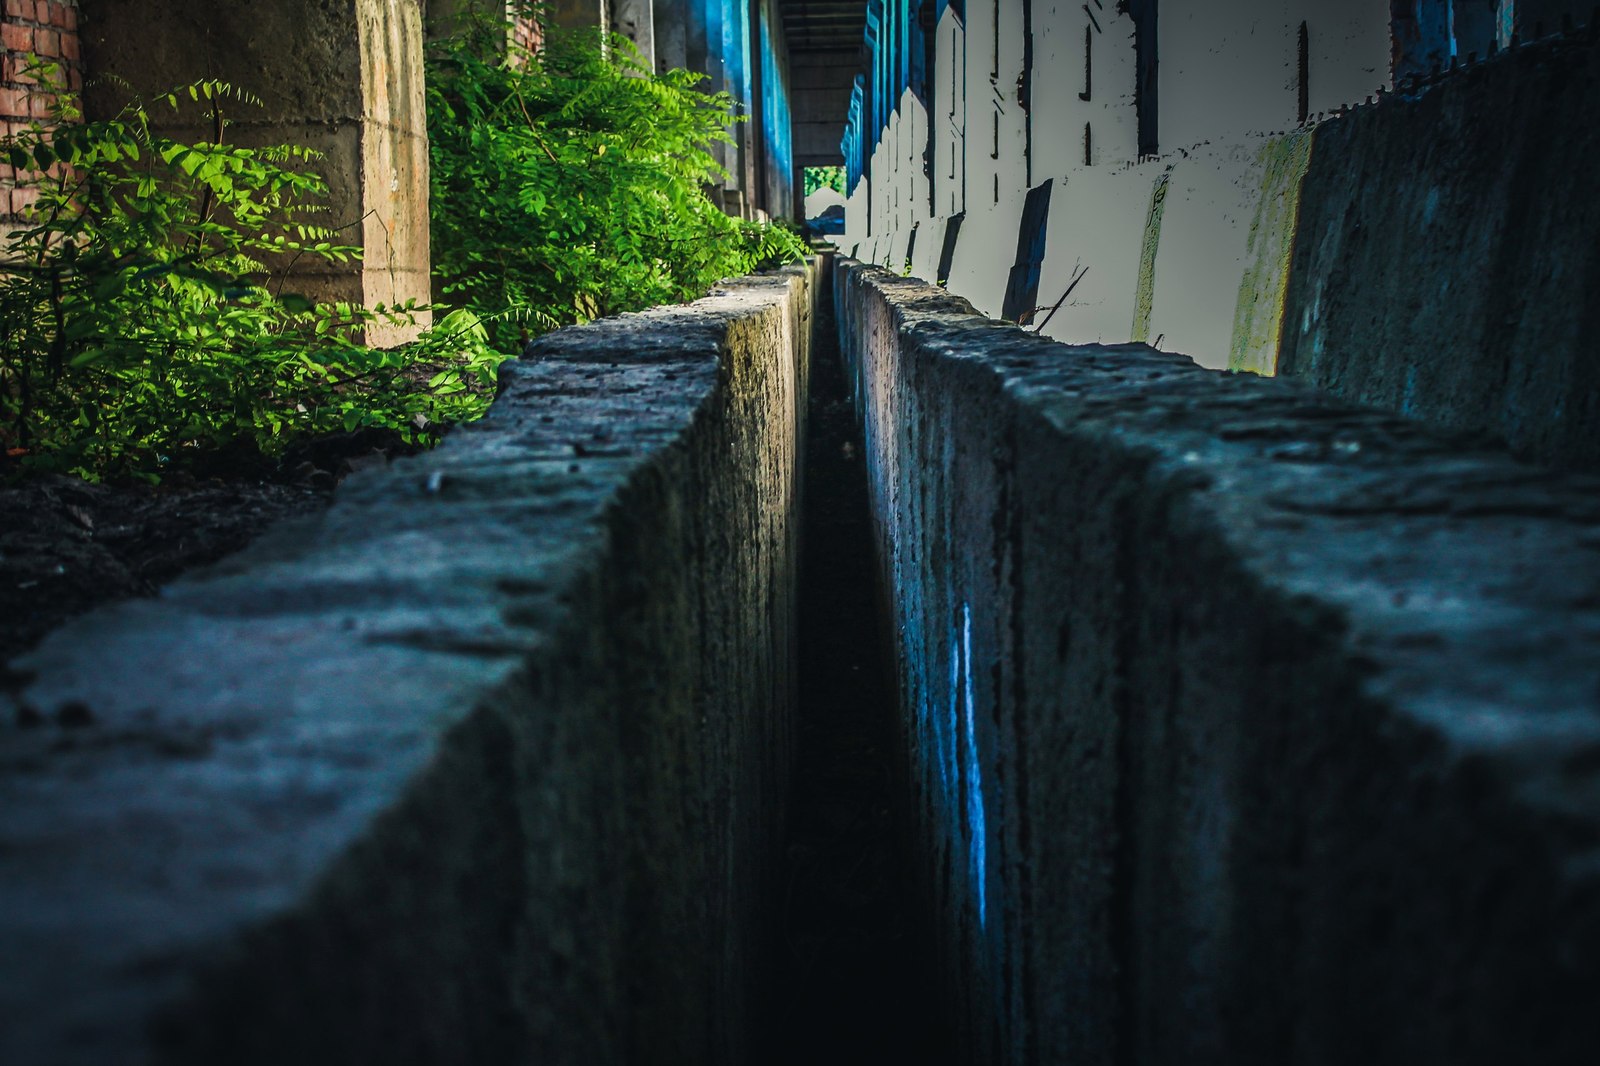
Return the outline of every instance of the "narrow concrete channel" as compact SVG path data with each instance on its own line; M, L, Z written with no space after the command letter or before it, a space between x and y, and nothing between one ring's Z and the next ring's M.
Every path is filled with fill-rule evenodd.
M799 691L794 783L783 850L785 882L775 952L781 969L773 976L766 1062L783 1065L911 1062L935 1066L948 1061L952 1045L942 1028L918 896L910 871L892 679L883 644L886 633L875 588L862 438L847 397L829 291L824 285L816 320L805 453L799 644Z

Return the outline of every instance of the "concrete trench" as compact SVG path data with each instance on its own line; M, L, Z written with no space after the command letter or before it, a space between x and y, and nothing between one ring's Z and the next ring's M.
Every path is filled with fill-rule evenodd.
M16 697L47 723L0 722L0 1061L8 1063L1248 1063L1585 1062L1599 1038L1600 928L1597 648L1600 644L1600 485L1533 468L1288 382L1216 373L1141 345L1068 347L974 315L962 299L871 267L823 259L811 268L731 283L707 300L553 334L510 368L492 414L430 454L351 481L332 510L162 594L75 622L17 665L31 680Z
M962 298L877 268L844 262L834 274L843 343L864 425L875 546L890 604L901 720L917 834L915 878L930 897L941 1004L957 1030L958 1062L1099 1064L1585 1063L1600 1045L1600 884L1593 858L1600 835L1600 483L1512 462L1503 452L1287 381L1203 370L1183 356L1139 346L1064 345L976 315Z

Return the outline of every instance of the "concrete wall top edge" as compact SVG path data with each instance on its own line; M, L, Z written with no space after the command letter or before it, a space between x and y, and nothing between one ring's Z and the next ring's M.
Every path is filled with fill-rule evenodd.
M783 323L803 314L809 267L793 269L727 284L706 300L562 332L532 346L533 358L507 365L501 394L483 421L458 429L437 450L350 479L327 514L281 527L238 556L174 584L153 600L128 602L68 624L13 666L26 680L0 726L0 1061L50 1063L135 1061L154 1017L188 998L201 971L242 954L274 957L252 930L315 912L352 856L427 837L430 816L415 807L419 780L445 778L468 723L527 693L530 678L559 676L581 636L615 540L607 524L662 472L662 458L699 420L725 382L730 332L745 328L746 345L794 335ZM442 869L462 858L441 852Z
M1600 964L1600 481L1515 463L1502 451L1290 381L1212 370L1144 345L1068 345L958 311L937 289L848 261L835 276L842 336L864 430L877 550L890 603L923 873L934 885L935 937L963 969L945 990L966 1051L1022 1062L1048 1047L1081 1062L1232 1063L1588 1062L1600 1033L1592 1005Z
M1453 435L1383 410L1359 406L1296 382L1199 368L1186 357L1140 345L1065 345L1008 325L964 317L958 298L875 267L844 261L837 268L845 285L865 287L888 304L912 359L946 360L1010 398L1013 419L1043 420L1059 434L1098 438L1141 455L1181 508L1231 543L1253 579L1282 592L1285 601L1322 605L1341 620L1343 654L1364 664L1365 690L1381 705L1445 744L1449 760L1488 759L1523 781L1523 800L1600 826L1590 773L1574 780L1561 765L1528 760L1530 751L1600 752L1600 707L1596 700L1596 645L1600 632L1600 480L1523 465L1474 435Z

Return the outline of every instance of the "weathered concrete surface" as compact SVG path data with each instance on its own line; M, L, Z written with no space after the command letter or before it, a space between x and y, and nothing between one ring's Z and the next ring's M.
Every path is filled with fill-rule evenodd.
M1183 357L1142 347L1065 346L975 317L960 298L856 263L837 271L843 345L855 364L882 561L893 606L909 761L950 1000L963 1020L970 1061L1110 1064L1589 1063L1600 1034L1600 601L1600 487L1446 441L1412 420L1347 404L1289 381L1201 370Z
M283 529L249 553L148 600L94 615L56 634L16 668L34 676L0 723L0 1061L35 1066L153 1061L194 1064L743 1062L762 905L789 755L797 492L796 439L811 317L806 276L796 271L731 284L708 300L552 334L503 371L504 391L484 421L457 431L438 451L349 482L324 519Z
M373 304L429 303L428 161L422 68L422 24L419 0L284 0L241 7L207 0L81 0L82 37L87 73L84 110L92 118L111 117L136 93L149 97L201 79L220 79L260 100L260 108L239 101L225 108L228 140L248 147L292 142L322 153L312 168L326 179L328 212L317 223L341 229L341 242L361 246L363 259L342 265L304 256L292 262L293 285L312 298ZM150 109L161 134L197 141L215 136L208 111L187 101L176 115L162 105ZM367 330L370 343L390 345L413 337L431 318L423 311L412 326L375 325Z
M1591 297L1600 281L1600 205L1593 194L1593 175L1600 164L1600 141L1585 132L1587 118L1600 104L1600 70L1593 33L1527 47L1460 72L1419 95L1397 97L1318 128L1301 196L1298 233L1288 288L1279 372L1308 379L1343 396L1460 427L1492 430L1525 457L1592 472L1600 469L1600 304Z

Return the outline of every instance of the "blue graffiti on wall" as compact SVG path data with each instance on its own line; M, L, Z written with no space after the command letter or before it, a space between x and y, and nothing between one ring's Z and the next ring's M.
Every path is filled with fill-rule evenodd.
M968 859L967 868L969 884L981 927L987 928L986 874L987 866L987 829L983 793L983 785L975 722L975 697L972 664L972 622L970 605L964 601L959 635L952 632L951 727L960 729L961 769L962 788L965 794L964 821L968 837Z
M864 40L870 59L869 72L856 81L841 147L846 161L848 190L853 191L906 91L910 91L927 106L930 96L926 65L926 44L922 13L924 6L933 6L936 0L868 0ZM938 2L936 11L941 14L947 6L961 9L961 5Z
M786 80L781 75L773 45L768 7L762 6L759 21L763 99L763 122L769 171L784 190L778 201L785 202L792 198L793 168L792 127Z

